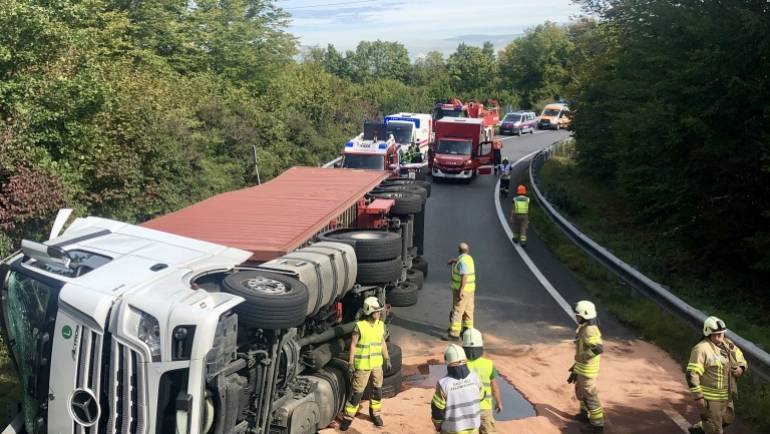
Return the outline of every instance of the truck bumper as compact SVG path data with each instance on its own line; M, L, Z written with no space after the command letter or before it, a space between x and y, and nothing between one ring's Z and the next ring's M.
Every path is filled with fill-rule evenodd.
M446 172L435 166L432 169L432 176L440 178L463 179L471 179L473 176L473 169L458 171L460 172L452 173Z

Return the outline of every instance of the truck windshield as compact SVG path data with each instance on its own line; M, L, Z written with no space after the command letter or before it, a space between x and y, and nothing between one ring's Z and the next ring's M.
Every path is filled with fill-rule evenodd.
M46 283L15 271L10 271L1 292L3 321L7 335L7 345L19 371L22 393L21 398L26 432L37 432L35 425L39 412L47 397L49 369L47 365L51 356L51 344L53 336L56 311L57 291Z
M400 144L407 144L411 143L412 137L412 133L414 124L398 123L394 123L392 122L387 124L387 134L392 134L396 142Z
M555 116L559 115L560 110L558 109L551 108L549 109L545 109L542 114L544 116Z
M344 154L343 167L347 168L362 169L384 170L384 156L377 154Z
M436 151L437 154L471 155L472 142L468 140L439 140Z

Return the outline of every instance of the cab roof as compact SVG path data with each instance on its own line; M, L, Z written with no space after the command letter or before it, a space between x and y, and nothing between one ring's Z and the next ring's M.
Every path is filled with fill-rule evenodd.
M268 182L262 185L220 194L170 214L146 222L141 226L249 251L254 261L267 261L292 251L303 245L388 176L388 172L337 168L294 167Z

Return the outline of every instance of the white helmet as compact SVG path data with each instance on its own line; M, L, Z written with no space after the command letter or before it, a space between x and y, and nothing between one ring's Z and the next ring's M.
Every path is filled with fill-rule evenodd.
M371 296L373 297L368 297L364 300L364 304L363 308L364 314L368 316L375 312L381 311L384 308L380 304L378 298Z
M585 300L581 300L574 305L573 309L576 315L586 320L596 319L597 315L596 308L592 302Z
M703 336L709 336L712 334L725 332L727 330L726 325L722 320L714 316L710 316L704 321L703 328Z
M444 357L447 364L450 364L458 362L465 362L467 359L463 348L455 344L450 344L447 348L444 353Z
M483 342L482 335L480 331L474 328L469 328L465 330L462 336L463 347L483 347Z

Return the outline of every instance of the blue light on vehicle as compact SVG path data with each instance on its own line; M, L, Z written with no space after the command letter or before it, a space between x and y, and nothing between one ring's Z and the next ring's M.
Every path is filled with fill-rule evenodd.
M389 122L394 121L410 122L414 124L415 128L419 129L420 127L420 119L418 118L404 117L392 116L388 116L384 118L384 123L387 125Z
M378 148L381 149L386 149L387 147L387 143L385 142L383 142L379 144Z
M346 143L345 146L346 147L353 147L353 143L354 142L350 141Z

